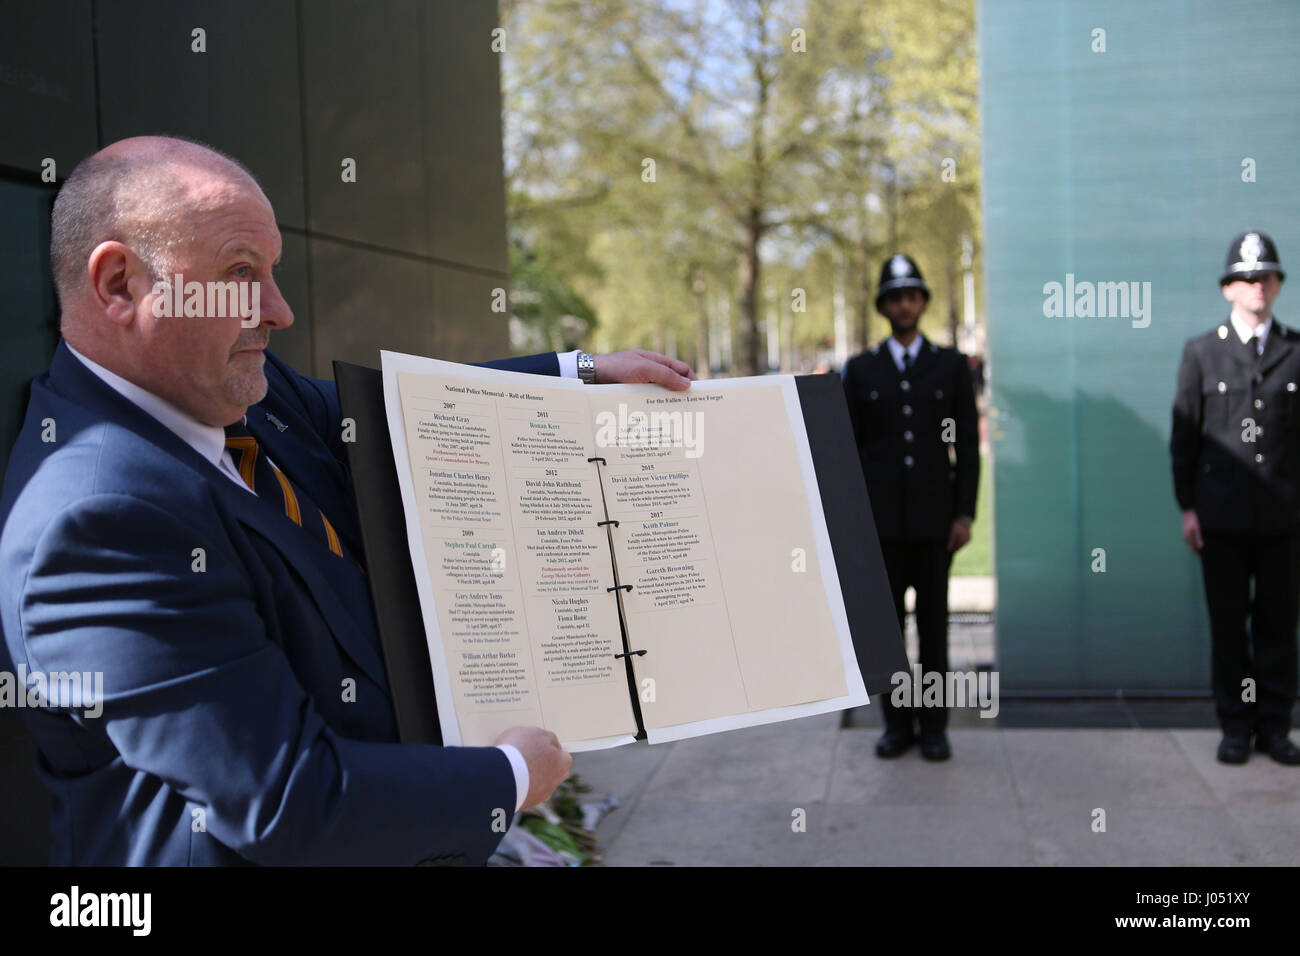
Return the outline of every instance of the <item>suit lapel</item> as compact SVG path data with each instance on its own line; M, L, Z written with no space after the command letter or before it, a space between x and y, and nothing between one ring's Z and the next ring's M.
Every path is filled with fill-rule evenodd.
M921 344L912 368L912 377L919 380L934 362L935 351L928 340L922 334L920 338Z
M1266 338L1263 353L1259 360L1259 371L1264 374L1290 354L1294 347L1289 330L1284 327L1274 318L1269 333Z
M1229 356L1236 364L1253 373L1257 367L1256 356L1248 344L1243 344L1230 318L1223 323L1227 329L1228 334L1220 338L1220 345L1222 349L1226 350ZM1268 338L1270 340L1274 338L1272 332L1276 332L1276 324ZM1266 355L1270 343L1266 340Z
M178 466L188 469L197 479L207 481L244 526L271 543L302 578L336 640L363 671L381 686L387 687L383 663L375 646L366 638L375 628L357 620L349 607L366 607L369 599L365 581L307 531L294 524L281 511L255 495L235 485L233 481L169 429L97 377L70 352L61 340L50 367L49 381L55 392L84 409L99 421L109 421L132 430L177 461ZM340 566L337 574L323 570L325 556Z
M247 530L272 544L298 574L306 586L336 640L363 671L380 686L387 686L383 663L375 646L367 637L374 629L358 618L352 609L366 607L369 597L365 581L348 560L332 554L315 535L289 520L278 506L239 487L209 465L214 490Z
M874 356L877 366L877 373L882 376L884 381L896 383L901 376L901 372L895 363L889 347L889 337L879 343Z

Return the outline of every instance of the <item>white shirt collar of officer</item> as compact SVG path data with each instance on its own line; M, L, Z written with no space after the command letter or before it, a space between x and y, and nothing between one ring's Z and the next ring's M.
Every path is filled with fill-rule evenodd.
M1234 307L1230 315L1230 321L1240 341L1244 345L1249 342L1252 336L1258 338L1258 350L1262 352L1270 329L1272 320L1271 315L1262 322L1257 328L1253 329L1238 314Z
M900 371L904 371L904 354L910 355L914 363L923 343L923 337L918 333L909 346L905 348L892 334L887 341L888 346L896 366Z

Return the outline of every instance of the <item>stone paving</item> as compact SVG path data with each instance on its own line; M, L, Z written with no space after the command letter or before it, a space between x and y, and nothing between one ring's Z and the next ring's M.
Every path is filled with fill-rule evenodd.
M949 734L955 757L946 763L926 763L915 750L889 762L873 755L881 724L877 706L651 747L645 744L576 755L574 769L599 797L611 791L623 802L596 829L607 866L1002 865L1300 865L1300 768L1283 767L1256 753L1245 767L1220 765L1213 757L1220 737L1208 699L1003 699L997 719L981 719L976 710L952 711ZM986 618L991 591L982 579L967 579L952 610L973 612L970 622L950 626L950 667L955 670L983 669L994 664L993 625ZM915 625L909 615L906 639L915 660ZM1103 810L1105 831L1093 827Z
M575 769L599 796L612 791L624 802L596 828L607 866L994 865L1300 865L1300 768L1283 767L1256 753L1246 766L1224 766L1213 759L1220 733L1211 729L951 729L954 758L937 764L924 761L915 750L891 762L874 757L878 728L847 726L837 713L651 747L645 744L575 755ZM1098 809L1105 811L1105 832L1093 831ZM802 833L793 827L801 809L807 825Z

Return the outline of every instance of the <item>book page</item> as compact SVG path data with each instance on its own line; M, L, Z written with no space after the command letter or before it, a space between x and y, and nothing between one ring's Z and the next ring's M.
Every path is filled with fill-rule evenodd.
M489 745L503 731L515 725L539 726L555 732L569 751L630 743L636 733L625 664L614 656L623 650L612 569L598 475L583 384L575 380L506 372L382 352L385 397L431 661L441 727L446 744Z
M855 659L793 377L772 376L696 383L679 394L648 386L594 386L588 396L597 450L608 461L601 474L608 516L620 522L612 531L619 581L633 586L622 597L630 647L648 652L633 658L644 722L652 742L857 706L868 701Z

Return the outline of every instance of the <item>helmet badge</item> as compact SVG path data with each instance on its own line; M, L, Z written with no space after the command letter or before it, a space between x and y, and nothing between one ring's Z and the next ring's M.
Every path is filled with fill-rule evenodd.
M1255 233L1249 233L1243 239L1240 249L1240 257L1242 264L1251 269L1256 268L1265 250L1260 236Z

